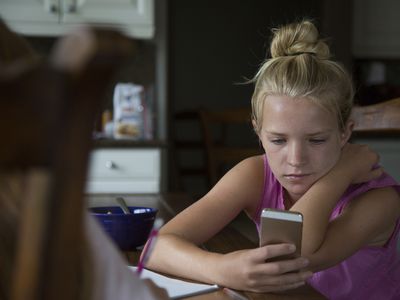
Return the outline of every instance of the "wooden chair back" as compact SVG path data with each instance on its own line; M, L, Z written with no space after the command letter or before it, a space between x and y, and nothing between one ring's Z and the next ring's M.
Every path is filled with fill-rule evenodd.
M351 118L355 123L353 132L358 136L365 136L369 135L382 136L400 135L400 98L396 98L376 104L364 106L355 106L352 111Z
M198 110L184 110L174 114L170 131L172 144L170 154L171 170L173 175L170 181L170 189L174 191L183 191L190 194L195 198L201 197L209 188L208 179L208 169L206 163L206 157L204 141L202 134L200 122L200 114ZM195 181L199 182L198 187L199 192L189 187L188 181Z
M233 109L228 109L217 111L212 111L204 109L200 110L200 117L203 133L204 142L207 156L207 163L209 180L211 186L215 184L226 171L245 158L263 153L262 148L259 144L258 138L253 131L251 121L251 111L247 108L237 108ZM250 137L245 141L240 138L240 134Z
M0 213L11 221L1 220L0 234L7 236L9 245L1 245L2 280L7 281L2 286L4 299L17 300L83 299L82 288L84 277L83 257L85 250L85 244L83 232L83 215L86 208L83 197L88 159L94 122L104 96L105 90L118 63L132 50L130 41L118 33L110 30L91 30L83 28L60 40L49 59L31 64L3 65L0 71L0 131L3 142L0 152L1 192L0 197L0 205L2 209L14 207L17 209L7 209Z

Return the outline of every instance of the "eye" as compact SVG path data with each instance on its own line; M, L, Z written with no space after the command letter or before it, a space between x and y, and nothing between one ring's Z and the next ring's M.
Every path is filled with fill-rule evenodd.
M285 139L281 138L274 138L276 139L271 139L270 142L276 145L281 145L285 143L286 141Z
M326 141L326 140L327 139L313 138L309 140L311 144L317 144L315 145L322 144Z

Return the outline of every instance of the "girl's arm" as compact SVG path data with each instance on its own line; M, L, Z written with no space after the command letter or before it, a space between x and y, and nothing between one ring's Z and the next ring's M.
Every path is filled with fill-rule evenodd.
M372 169L378 160L378 156L366 146L349 144L344 147L340 160L332 170L313 185L310 189L290 210L299 211L304 215L302 253L310 259L310 269L316 271L327 268L350 256L363 246L375 243L379 239L384 242L389 238L394 228L396 219L400 216L400 204L399 195L391 188L376 189L365 193L352 201L341 215L330 223L329 219L333 208L351 183L363 182L378 177L382 174L382 169Z
M238 289L258 291L275 291L296 287L303 283L306 278L310 276L310 272L304 272L281 275L287 272L303 268L306 264L304 258L276 263L265 263L266 258L293 252L289 245L285 244L246 250L241 250L226 254L211 253L202 249L198 246L212 237L236 217L243 210L251 210L259 201L263 191L264 166L262 156L247 159L239 164L226 174L208 194L196 202L173 219L162 228L153 253L149 262L150 268L177 276Z

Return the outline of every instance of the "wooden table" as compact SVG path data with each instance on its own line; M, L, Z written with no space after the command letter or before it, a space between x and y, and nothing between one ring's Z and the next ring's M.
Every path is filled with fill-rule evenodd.
M157 217L160 217L167 221L174 217L177 214L192 203L191 199L185 194L168 194L166 195L158 195L126 196L124 197L128 205L133 206L144 206L153 207L158 209ZM214 237L204 244L205 248L210 251L222 253L230 252L235 250L253 248L258 246L231 226L228 226ZM308 285L306 285L300 288L279 294L265 293L262 294L249 292L239 292L250 300L279 300L294 299L299 300L306 299L310 300L319 299L325 299L321 294ZM192 297L185 299L196 300L215 300L220 299L233 300L221 290L217 291ZM114 204L115 195L93 195L89 197L89 205L107 205ZM125 253L130 264L135 265L137 264L140 253L139 251Z

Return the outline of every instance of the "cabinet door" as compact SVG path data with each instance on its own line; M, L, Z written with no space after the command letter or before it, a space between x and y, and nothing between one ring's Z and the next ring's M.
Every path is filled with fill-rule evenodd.
M86 190L89 193L159 193L160 189L160 149L97 149L92 152Z
M59 0L0 0L0 12L1 18L5 20L8 25L15 30L21 32L21 28L25 26L26 27L42 25L46 25L50 26L58 23L60 18L59 14L60 10Z
M13 30L22 34L28 35L59 36L71 30L75 26L83 23L94 24L100 26L109 26L118 28L123 31L128 35L138 38L152 38L154 34L154 0L0 0L0 15Z
M141 37L148 37L153 35L154 27L154 4L153 0L62 0L63 12L61 16L61 23L67 24L80 23L85 23L107 25L120 28L132 36Z

